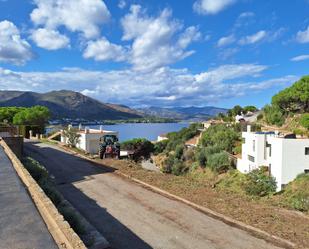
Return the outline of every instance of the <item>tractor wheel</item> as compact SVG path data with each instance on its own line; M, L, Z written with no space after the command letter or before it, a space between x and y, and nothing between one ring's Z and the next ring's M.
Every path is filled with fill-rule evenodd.
M100 147L99 151L99 155L100 159L106 158L105 157L105 151L104 147Z

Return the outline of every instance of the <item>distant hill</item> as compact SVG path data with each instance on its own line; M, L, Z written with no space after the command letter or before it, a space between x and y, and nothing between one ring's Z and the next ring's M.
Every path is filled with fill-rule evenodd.
M111 104L106 104L77 92L65 90L53 91L46 93L41 93L17 91L0 91L0 106L15 106L30 107L36 105L42 105L47 107L51 110L52 118L56 119L63 118L68 118L75 119L79 118L89 120L115 120L135 118L140 118L143 116L136 111L126 106Z
M179 107L169 108L153 107L143 108L137 109L137 110L145 115L158 116L158 117L167 118L173 118L181 120L202 120L207 119L218 114L219 113L226 113L227 109L210 106L201 107L197 107L191 106L193 107Z

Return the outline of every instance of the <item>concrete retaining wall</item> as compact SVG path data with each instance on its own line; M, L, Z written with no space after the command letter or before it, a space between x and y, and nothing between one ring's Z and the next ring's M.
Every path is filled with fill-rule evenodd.
M0 138L0 144L11 161L17 173L27 189L49 230L59 248L76 249L86 249L86 247L77 234L73 230L68 223L58 211L57 209L51 201L25 168L23 165L4 140Z

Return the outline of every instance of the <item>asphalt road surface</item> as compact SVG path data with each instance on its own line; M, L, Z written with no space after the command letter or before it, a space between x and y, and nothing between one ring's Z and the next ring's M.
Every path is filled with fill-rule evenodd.
M37 209L18 176L11 162L6 155L2 147L0 145L0 249L38 249L42 248L47 249L54 249L58 248L47 228Z
M148 249L152 248L161 249L217 249L221 248L234 249L278 248L260 239L254 237L244 231L230 226L222 222L212 218L178 201L172 200L146 189L141 186L115 174L113 168L101 167L75 156L68 154L55 146L40 143L26 142L25 147L26 152L45 166L54 178L60 191L86 219L102 233L114 248L121 249Z

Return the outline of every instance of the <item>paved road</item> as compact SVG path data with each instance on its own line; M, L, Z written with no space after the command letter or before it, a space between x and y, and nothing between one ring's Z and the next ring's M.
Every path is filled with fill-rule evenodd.
M96 166L90 162L68 154L53 145L26 143L26 151L46 166L50 173L54 176L60 190L63 194L109 241L113 248L124 249L146 249L150 248L163 249L215 249L223 248L234 249L278 248L252 236L246 232L229 226L222 222L209 217L184 204L159 195L113 173L113 169Z
M9 159L8 159L1 146L0 147L0 249L39 249L43 248L50 249L56 249L57 247L40 215L16 173Z

